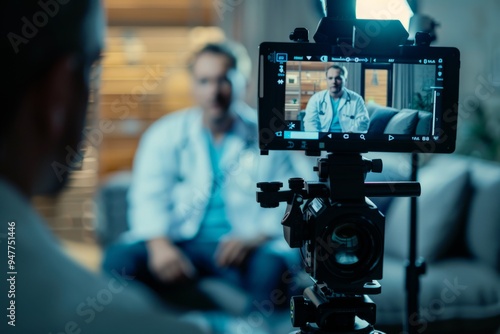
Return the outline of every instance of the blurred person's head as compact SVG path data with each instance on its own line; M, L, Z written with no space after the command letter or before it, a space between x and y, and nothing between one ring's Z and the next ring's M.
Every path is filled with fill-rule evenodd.
M337 65L333 65L328 67L326 71L326 75L327 85L330 95L335 98L342 96L343 89L345 82L347 78L347 71L345 67Z
M239 44L232 42L224 42L222 43L211 43L206 45L194 54L190 64L190 69L193 80L193 95L196 102L204 111L205 121L209 127L215 127L225 124L231 117L230 112L230 108L233 102L243 99L244 97L250 71L250 62L245 49Z
M92 69L95 62L99 57L104 43L104 16L101 2L97 0L80 0L76 1L56 0L4 0L0 6L0 23L2 39L0 43L0 52L2 56L2 75L0 79L0 90L4 96L0 124L0 176L16 186L27 196L37 193L55 193L63 187L70 171L77 162L79 149L91 85Z

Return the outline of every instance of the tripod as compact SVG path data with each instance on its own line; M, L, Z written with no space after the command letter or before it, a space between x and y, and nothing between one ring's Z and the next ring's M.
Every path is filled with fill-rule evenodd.
M374 329L372 324L375 322L375 315L376 309L375 305L367 295L339 296L334 296L332 291L325 287L316 284L305 289L303 296L294 296L291 300L291 317L293 326L302 328L297 333L344 333L348 334L355 333L370 333L374 334L383 333Z

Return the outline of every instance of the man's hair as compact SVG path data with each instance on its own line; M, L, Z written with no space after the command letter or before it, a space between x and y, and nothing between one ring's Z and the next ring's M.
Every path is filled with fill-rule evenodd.
M0 33L2 37L0 44L3 66L0 81L0 89L5 97L2 102L4 106L0 121L3 125L0 130L5 129L14 118L21 102L29 87L35 84L45 76L61 57L75 53L83 57L86 52L86 38L92 25L89 18L90 12L98 8L100 1L96 0L2 0L0 7Z
M190 59L188 66L191 73L197 60L201 55L209 53L218 55L222 55L228 58L230 62L232 69L237 69L248 80L251 74L251 62L248 54L245 48L240 44L233 41L223 41L225 42L214 43L210 43L206 44L194 53Z
M346 79L347 79L348 73L347 69L344 66L336 65L337 64L329 66L326 70L325 73L327 75L329 70L331 69L335 69L339 70L341 75Z

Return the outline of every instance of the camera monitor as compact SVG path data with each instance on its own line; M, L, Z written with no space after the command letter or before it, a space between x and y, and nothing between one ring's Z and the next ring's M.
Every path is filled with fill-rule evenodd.
M370 151L395 152L450 153L455 149L458 105L459 52L456 48L401 46L396 51L385 54L379 50L376 55L342 49L337 46L309 43L277 43L265 42L260 45L259 70L259 138L261 150L300 150L312 152L366 152Z

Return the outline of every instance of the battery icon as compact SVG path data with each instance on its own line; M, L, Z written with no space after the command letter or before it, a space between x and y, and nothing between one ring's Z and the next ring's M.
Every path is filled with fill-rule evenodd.
M276 62L279 63L284 63L288 61L288 54L286 53L277 53L276 56Z

